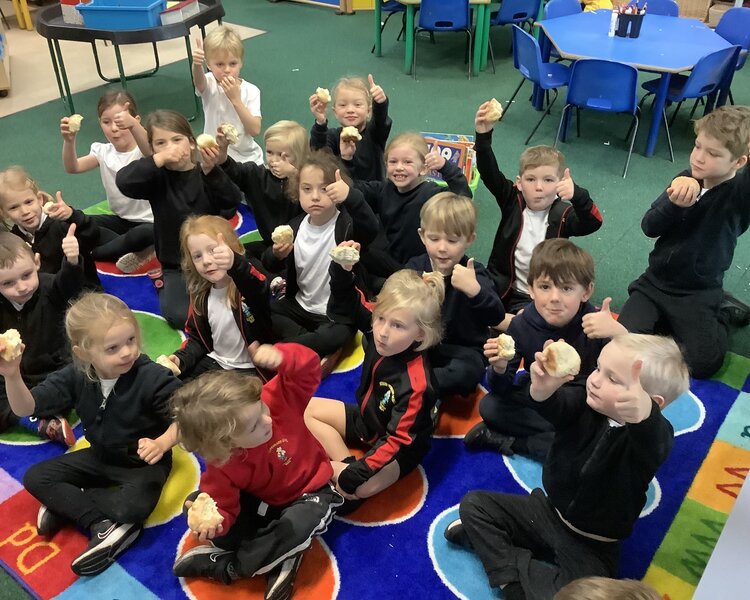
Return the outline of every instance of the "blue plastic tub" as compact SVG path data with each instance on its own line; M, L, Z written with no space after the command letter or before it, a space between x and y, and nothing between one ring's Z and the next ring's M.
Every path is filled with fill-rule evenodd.
M166 0L94 0L88 4L79 4L75 7L83 15L85 28L101 30L129 30L156 27L161 26L160 13L166 8Z

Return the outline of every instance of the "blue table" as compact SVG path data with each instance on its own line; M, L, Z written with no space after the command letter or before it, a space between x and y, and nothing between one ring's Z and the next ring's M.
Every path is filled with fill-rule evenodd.
M654 102L645 155L652 156L656 145L671 75L692 69L699 59L710 53L731 46L728 42L697 20L646 14L639 38L608 37L611 11L603 10L582 13L537 22L544 34L540 38L543 59L549 60L550 42L564 59L592 58L603 59L629 64L641 70L662 74ZM724 104L733 72L728 74L729 80L724 84L717 102L718 107Z

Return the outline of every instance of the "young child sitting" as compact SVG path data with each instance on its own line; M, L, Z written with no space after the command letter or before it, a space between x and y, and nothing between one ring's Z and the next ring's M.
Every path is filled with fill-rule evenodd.
M474 550L479 555L492 587L502 589L507 600L549 598L569 581L588 576L617 577L621 540L628 537L645 504L648 485L669 454L673 441L673 427L660 411L689 388L687 367L677 346L672 339L645 335L626 334L615 337L601 352L596 370L590 375L585 386L563 386L570 376L556 378L547 373L544 354L538 352L532 365L530 395L539 413L555 426L555 439L543 468L544 491L537 488L528 496L475 491L465 495L460 504L460 519L449 524L444 533L448 540Z
M157 287L161 314L173 328L183 328L187 315L189 302L180 267L180 253L179 234L182 223L189 215L212 214L230 218L235 212L241 201L241 193L221 169L214 168L219 155L218 148L200 149L200 166L196 160L196 141L189 123L185 117L175 111L160 110L148 115L145 126L154 155L139 159L125 166L117 173L116 183L121 192L129 196L143 198L149 202L154 213L155 251L161 265L161 272L151 273Z
M337 352L355 332L350 326L332 321L327 317L327 308L330 295L329 275L330 253L340 242L352 238L366 245L377 235L377 220L359 191L348 185L341 175L338 161L327 152L317 151L305 158L290 183L290 193L299 203L304 212L290 221L293 237L292 243L276 243L264 253L264 265L272 274L284 271L286 280L285 296L272 304L273 327L280 340L300 343L313 349L323 358ZM335 361L331 359L325 363L332 365Z
M87 293L73 304L67 313L65 327L76 361L52 374L30 391L20 375L21 357L8 361L0 360L0 373L4 376L6 392L12 409L18 415L58 413L74 408L81 419L90 447L49 459L30 467L24 477L24 487L41 502L37 521L38 535L50 538L66 524L74 524L91 533L91 540L86 549L71 562L71 569L79 576L94 575L104 570L138 538L143 523L156 506L171 468L171 449L176 442L176 429L170 422L168 397L181 384L167 369L152 362L140 349L140 332L134 315L122 301L110 294Z
M507 179L499 169L492 148L493 123L485 119L490 103L484 103L478 109L475 119L476 137L475 148L478 168L482 181L495 198L501 211L501 218L487 266L506 310L513 314L530 302L528 273L532 250L545 239L587 235L598 230L603 220L598 208L585 189L573 183L562 152L548 146L538 146L526 149L519 159L519 174L514 181ZM508 319L503 328L507 328Z
M267 342L272 339L270 312L265 277L252 267L244 256L244 249L230 223L221 217L205 215L198 217L188 217L181 229L182 269L190 294L191 302L185 329L187 337L181 348L168 358L181 370L181 379L193 378L206 371L219 369L236 370L249 374L257 374L248 349L249 345L256 341Z
M229 155L238 162L246 162L251 161L259 165L263 165L263 151L254 139L261 132L261 115L260 90L256 86L240 77L244 56L244 47L241 39L235 31L225 26L219 26L211 31L203 40L197 39L197 47L193 49L193 74L196 92L202 98L204 113L204 134L216 135L217 130L226 124L232 125L238 132L239 140L228 148ZM208 67L209 73L204 73L203 66L204 60Z
M154 257L153 248L154 243L153 214L149 203L145 200L131 198L122 194L115 184L115 177L120 168L143 156L141 148L145 148L149 155L147 133L140 123L135 100L130 93L124 90L111 90L102 95L96 108L101 129L107 139L107 143L93 142L88 155L79 157L76 150L77 133L70 130L68 117L62 117L60 127L63 140L62 162L67 173L84 173L98 167L109 206L113 214L101 215L92 215L91 219L100 229L100 245L91 252L95 260L106 261L117 261L117 267L124 273L133 272Z
M305 420L310 430L322 444L331 460L337 488L348 501L345 511L350 513L364 500L387 488L418 466L430 447L436 398L426 350L440 342L440 309L444 296L443 278L438 273L428 273L422 276L411 270L402 270L388 278L371 309L362 304L351 273L336 264L331 264L331 314L334 319L353 324L365 334L365 354L360 385L355 393L357 404L322 398L312 398L305 414ZM356 460L346 444L366 445L364 457ZM357 247L354 241L342 244Z
M377 85L370 73L367 83L361 77L346 77L339 80L334 87L332 96L334 115L342 127L329 130L326 114L328 102L316 93L310 96L310 108L315 118L310 134L311 149L315 150L327 147L335 156L340 157L350 176L357 181L384 180L383 153L392 126L392 122L388 115L389 102L381 86ZM344 127L352 127L357 130L361 139L340 136Z
M744 327L750 323L750 307L722 291L724 275L732 263L737 239L750 225L750 203L746 200L750 185L750 171L747 166L750 137L750 115L743 108L721 107L695 123L696 140L690 158L690 169L680 173L645 214L641 223L643 232L656 240L646 272L630 285L628 298L620 313L619 324L610 319L610 334L623 328L636 333L660 333L672 335L682 348L692 375L697 378L709 378L722 366L728 342L728 327Z
M218 162L229 177L244 194L245 200L251 209L261 240L244 244L252 257L261 258L264 251L273 244L272 235L275 228L288 223L302 212L299 203L292 201L289 186L289 178L294 175L309 150L309 133L300 125L293 121L283 120L274 124L267 129L264 135L266 158L266 165L258 165L252 162L240 163L226 156L223 136L217 136L222 152Z
M366 249L362 261L370 274L384 278L401 269L411 258L422 255L425 249L423 242L418 234L421 208L432 196L446 190L435 182L425 179L432 170L441 172L450 192L470 199L472 195L465 176L457 166L444 158L436 147L430 152L423 136L415 132L401 133L389 143L385 151L387 181L355 181L355 186L362 191L367 201L380 220L383 230L376 241Z
M443 338L441 343L431 351L430 356L438 394L468 394L474 391L488 364L482 350L490 327L498 324L504 319L504 310L490 278L483 265L466 256L466 252L476 238L476 208L471 199L448 192L442 192L432 197L421 209L419 234L427 250L426 254L412 259L405 266L421 273L435 271L443 276L445 284L445 297L442 307Z
M20 363L24 385L32 387L41 382L50 374L70 362L69 351L63 330L64 316L69 302L81 293L83 282L83 273L78 256L78 243L73 235L64 237L61 244L65 258L57 274L40 273L40 259L20 237L8 232L0 232L0 331L4 332L11 328L18 330L25 347ZM75 442L75 436L67 420L57 412L57 417L42 416L37 425L39 434L72 446ZM0 433L19 422L10 406L0 377Z
M607 339L589 339L583 329L583 319L597 310L588 301L593 293L594 277L594 264L590 254L566 239L557 238L543 241L533 251L528 275L529 289L533 300L511 323L507 332L515 341L515 356L508 361L498 356L498 344L495 338L488 339L484 349L491 366L488 372L489 393L480 401L480 414L484 420L469 431L463 440L469 449L488 448L510 456L517 452L543 461L551 443L554 431L551 424L539 414L529 396L529 373L516 377L522 359L527 367L533 362L535 353L541 351L547 339L562 339L575 348L581 358L581 369L573 385L582 386L586 377L595 370L598 357Z
M83 266L84 286L90 289L100 290L101 286L91 252L99 240L99 231L91 218L78 209L73 209L64 202L61 192L57 192L55 200L49 194L41 190L26 170L19 166L11 166L0 173L0 210L4 218L13 223L11 231L30 245L33 252L40 256L40 272L54 274L58 272L65 259L62 247L62 242L72 224L76 225L75 231L79 244L80 256Z
M252 356L254 363L260 367L276 370L278 374L263 386L259 379L227 371L206 373L187 384L172 396L172 408L183 445L206 459L206 471L201 475L200 491L215 500L221 523L194 522L190 529L201 542L210 541L210 545L199 545L176 559L173 570L177 577L206 577L228 584L237 579L267 574L266 600L284 600L291 597L293 583L305 549L309 547L314 537L323 533L343 500L331 485L332 470L324 450L305 425L303 414L312 394L320 383L319 358L312 350L296 344L280 344L276 346L261 345ZM199 492L189 495L185 505L189 509Z

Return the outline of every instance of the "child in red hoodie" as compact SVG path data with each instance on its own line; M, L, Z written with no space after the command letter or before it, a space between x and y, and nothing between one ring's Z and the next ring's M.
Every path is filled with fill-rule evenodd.
M269 600L288 598L304 551L311 543L314 536L323 533L343 499L331 485L332 469L324 449L306 427L303 415L311 396L320 383L320 359L314 351L297 344L262 345L253 351L254 365L277 371L277 375L263 386L259 379L229 371L213 371L201 375L172 396L172 408L180 433L180 441L188 450L195 451L206 459L206 469L201 479L200 491L209 495L216 503L222 522L214 527L204 525L192 526L193 534L201 541L211 541L211 545L199 545L177 558L173 570L178 577L208 577L228 584L239 578L268 573L268 580L265 598ZM198 492L188 496L185 506L189 509Z

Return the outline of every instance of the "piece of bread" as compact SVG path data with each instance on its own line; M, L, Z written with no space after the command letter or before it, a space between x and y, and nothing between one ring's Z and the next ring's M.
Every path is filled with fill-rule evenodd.
M70 133L75 133L80 131L83 118L83 116L79 114L72 114L68 119L68 129Z
M169 359L166 355L162 354L155 361L156 363L165 367L169 369L175 376L179 376L181 373L181 371L177 365Z
M10 361L20 356L22 352L21 347L22 342L19 331L15 329L9 329L0 335L0 344L5 346L0 356L4 361Z
M330 251L329 254L334 262L342 266L352 266L360 261L360 253L356 248L349 246L337 246Z
M562 340L559 340L550 344L544 349L543 354L546 358L545 369L552 377L563 377L569 375L576 375L580 372L581 362L580 357L577 352L573 347Z
M489 102L490 105L485 115L485 121L493 123L498 121L502 117L503 109L501 103L494 98L492 98Z
M326 88L318 87L315 92L318 98L322 103L327 104L331 102L331 96L329 90Z
M205 133L200 135L196 138L196 143L199 148L203 149L218 148L218 144L214 136Z
M230 123L222 123L219 128L229 143L229 144L234 145L239 142L239 133L236 127Z
M201 492L193 502L187 513L187 519L189 528L194 531L199 531L211 528L215 528L223 522L224 518L218 511L216 503L208 494Z
M281 225L276 227L273 231L271 235L272 242L276 244L291 244L294 242L294 238L293 229L288 225Z
M56 202L53 200L49 200L43 205L42 209L45 214L49 214L49 211L55 206Z
M670 187L674 188L688 186L691 190L693 198L697 197L700 193L701 189L700 183L695 179L691 177L683 176L679 176L674 178L672 182Z
M341 140L346 142L349 141L361 141L362 137L359 131L356 127L350 126L346 126L342 128L340 136Z
M514 339L510 335L504 334L500 334L495 340L498 346L497 355L500 358L504 360L512 360L515 356L516 352Z

